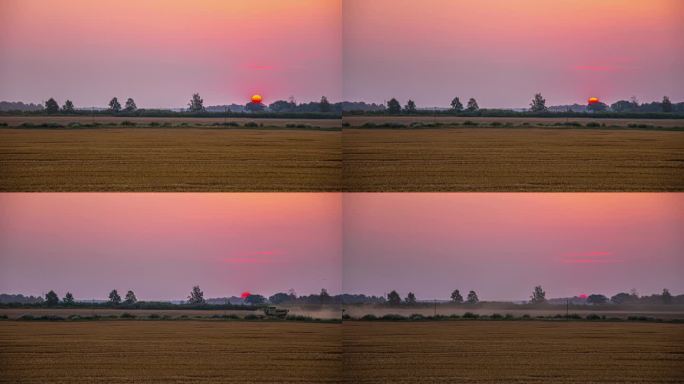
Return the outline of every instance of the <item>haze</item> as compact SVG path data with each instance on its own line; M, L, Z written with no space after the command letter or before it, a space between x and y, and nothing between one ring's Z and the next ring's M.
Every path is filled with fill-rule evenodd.
M299 294L318 293L322 287L333 293L339 293L341 285L341 194L306 194L232 193L228 194L168 193L65 193L9 194L0 194L0 292L40 295L52 289L62 295L70 290L77 299L92 298L105 299L110 290L134 290L140 300L169 300L186 298L192 286L199 284L205 293L205 298L238 295L245 291L267 295L292 288Z
M452 290L476 290L481 300L527 300L535 285L542 284L550 298L596 293L610 295L636 288L640 294L660 293L664 287L675 293L684 292L684 244L681 239L684 228L684 195L664 193L422 193L394 193L372 194L361 193L343 195L344 236L343 291L382 295L395 288L403 297L411 290L420 299L448 299Z
M265 103L294 96L298 101L319 100L323 94L336 101L341 97L341 0L237 1L202 0L196 1L165 0L104 2L84 0L63 1L51 0L3 0L0 5L0 100L38 102L54 97L61 103L69 97L77 106L105 106L112 97L134 97L139 107L185 107L193 92L200 92L207 105L236 103L245 104L253 93L263 94Z
M635 96L642 102L660 100L665 94L674 100L684 99L684 2L677 0L484 0L480 1L460 0L344 0L343 5L344 29L344 99L382 102L396 96L403 105L410 97L420 106L447 106L455 95L463 102L474 96L482 107L527 107L534 93L542 92L549 105L585 103L588 97L595 96L610 102Z

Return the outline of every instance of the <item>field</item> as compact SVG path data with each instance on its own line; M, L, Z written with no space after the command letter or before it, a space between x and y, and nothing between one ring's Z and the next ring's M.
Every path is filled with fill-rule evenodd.
M80 383L95 382L118 383L234 383L279 382L315 383L339 382L341 375L341 324L218 322L196 321L30 322L2 321L0 327L0 383Z
M351 305L345 306L345 314L353 318L359 318L369 314L379 317L392 314L408 317L415 313L426 317L436 315L444 316L455 315L462 316L467 312L482 316L490 316L494 314L505 315L509 314L517 318L527 315L531 317L543 316L550 317L566 314L566 309L563 305L534 308L512 305L481 305L477 306L461 305L439 304L436 308L431 305L423 305L398 307L363 305ZM611 318L626 319L630 317L645 317L666 320L684 320L684 307L676 305L660 306L625 306L621 307L616 305L596 306L583 305L570 307L567 314L578 315L584 318L589 315L596 315Z
M343 136L343 191L353 192L428 191L440 192L455 191L557 191L570 192L593 191L684 191L684 132L615 129L521 128L456 127L432 129L345 129Z
M341 132L306 130L290 130L195 128L134 128L51 129L0 129L0 191L159 191L339 191L341 178Z
M347 322L343 323L344 367L345 381L351 383L428 383L447 382L480 383L681 383L684 376L684 326L677 324L603 323L579 322L514 322L458 321L454 322L421 322L403 323L381 322Z

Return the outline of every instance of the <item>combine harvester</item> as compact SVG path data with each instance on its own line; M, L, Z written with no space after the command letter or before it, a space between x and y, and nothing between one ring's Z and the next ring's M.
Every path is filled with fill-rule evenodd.
M286 309L278 308L274 306L268 306L264 308L264 312L267 317L283 319L286 318L286 317L290 310Z

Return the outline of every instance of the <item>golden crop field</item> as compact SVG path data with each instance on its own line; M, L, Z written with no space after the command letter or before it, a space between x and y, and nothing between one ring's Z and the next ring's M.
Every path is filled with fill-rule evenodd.
M0 129L0 191L203 191L339 191L341 178L341 133L311 130L226 129L212 128L135 128L52 129Z
M458 127L435 129L345 129L343 136L343 190L352 192L371 191L375 192L404 191L564 191L684 191L684 132L669 131L588 129L546 128L504 128Z
M0 325L0 383L206 383L248 383L281 382L314 383L341 382L341 325L283 322L162 321L35 322L2 321Z
M343 323L343 360L345 381L351 383L436 383L443 382L468 383L681 383L684 376L684 324L625 323L480 321L411 322L405 323L356 321Z

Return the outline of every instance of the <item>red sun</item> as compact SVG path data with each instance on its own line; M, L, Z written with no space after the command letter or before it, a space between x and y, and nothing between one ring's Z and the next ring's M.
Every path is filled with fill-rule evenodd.
M579 297L581 299L587 299L588 295L587 297L587 294L580 294Z
M251 102L257 104L261 103L263 99L261 95L257 94L254 94L251 98Z
M588 104L595 104L600 102L599 98L595 97L590 97L588 100Z
M251 293L247 291L243 292L240 296L242 299L246 299L247 297L251 296Z

